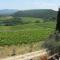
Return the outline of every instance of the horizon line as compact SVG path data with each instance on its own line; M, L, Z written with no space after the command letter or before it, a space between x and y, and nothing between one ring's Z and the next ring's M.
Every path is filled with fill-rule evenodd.
M4 9L0 9L1 10L21 10L19 11L24 10L22 11L27 10L39 10L37 9L15 9L11 8L8 8ZM55 10L56 9L51 9L49 10L59 11L57 9ZM40 7L39 9L41 10ZM46 9L48 9L47 7ZM45 9L45 8L44 7L44 9Z

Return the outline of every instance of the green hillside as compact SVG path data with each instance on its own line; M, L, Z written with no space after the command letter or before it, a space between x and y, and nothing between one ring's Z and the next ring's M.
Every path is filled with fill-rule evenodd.
M35 17L39 18L48 19L52 20L50 19L55 20L57 15L57 11L56 11L49 9L37 9L33 10L29 10L19 11L12 15L18 17L18 16L21 17L34 17L37 18Z

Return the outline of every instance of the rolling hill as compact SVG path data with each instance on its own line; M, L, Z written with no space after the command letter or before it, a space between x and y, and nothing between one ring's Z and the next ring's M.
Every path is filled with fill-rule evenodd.
M33 17L38 18L49 19L52 20L50 19L55 20L56 20L57 13L58 12L50 9L39 9L27 10L22 10L18 11L20 10L8 9L2 9L4 10L0 10L0 16L6 16L11 15L15 17Z
M13 16L15 16L19 17L17 16L22 17L34 17L46 19L51 19L55 20L57 15L57 11L56 11L49 9L35 9L33 10L29 10L19 11L13 14Z

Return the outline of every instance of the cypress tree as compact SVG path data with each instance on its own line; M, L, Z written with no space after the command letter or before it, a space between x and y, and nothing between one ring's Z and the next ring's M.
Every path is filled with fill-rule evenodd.
M57 18L57 22L56 27L56 31L60 32L60 7L58 13Z

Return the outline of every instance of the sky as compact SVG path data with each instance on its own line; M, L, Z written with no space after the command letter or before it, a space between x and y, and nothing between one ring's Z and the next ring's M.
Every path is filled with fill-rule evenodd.
M0 0L0 10L5 9L16 9L21 10L34 9L49 9L58 10L58 8L60 5L60 0Z

